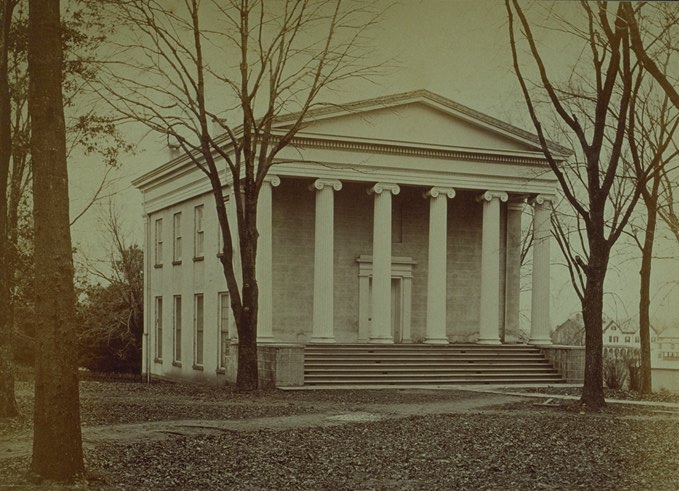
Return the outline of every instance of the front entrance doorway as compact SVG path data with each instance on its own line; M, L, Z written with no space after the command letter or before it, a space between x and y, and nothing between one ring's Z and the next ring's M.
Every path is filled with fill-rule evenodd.
M416 262L408 257L393 257L392 262L391 301L391 330L394 343L411 343L410 329L411 325L411 298L412 270ZM356 260L359 264L359 320L358 343L369 343L372 317L371 306L372 282L372 256L361 256Z

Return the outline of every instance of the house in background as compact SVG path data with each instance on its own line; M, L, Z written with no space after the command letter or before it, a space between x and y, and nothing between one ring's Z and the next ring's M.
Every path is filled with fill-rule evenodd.
M522 210L532 205L535 233L530 344L550 345L549 296L549 216L556 183L534 135L432 93L418 91L317 110L309 114L307 124L279 155L261 189L257 221L260 229L257 272L260 292L258 344L424 344L473 343L496 345L514 340L519 331L520 252ZM180 156L133 181L142 192L146 217L146 302L145 371L155 376L219 378L231 363L229 347L236 336L227 290L217 255L221 248L213 200L206 176L185 156ZM223 179L229 216L235 224L229 174L224 163ZM279 117L274 130L274 139L294 121L294 117ZM555 159L564 160L570 151L550 143Z
M602 337L604 347L639 348L640 344L640 338L638 322L632 319L619 323L604 317L604 324ZM551 339L554 344L558 345L585 346L585 334L584 323L581 311L574 314L556 328L551 334ZM658 333L651 325L651 350L657 350Z

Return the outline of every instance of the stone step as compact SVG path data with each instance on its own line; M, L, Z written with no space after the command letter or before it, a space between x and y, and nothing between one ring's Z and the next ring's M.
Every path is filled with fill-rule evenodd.
M355 385L405 385L409 386L428 385L488 384L545 384L547 383L552 384L563 383L563 380L559 375L549 377L545 376L507 377L444 377L435 379L399 378L380 378L376 377L368 378L345 378L341 379L327 378L326 379L320 378L307 381L305 378L305 385L313 386L314 385L332 386Z
M305 374L312 376L319 374L383 373L422 373L426 374L445 373L544 373L557 373L549 364L541 367L489 367L485 366L469 367L439 367L435 366L415 367L381 367L377 366L369 367L317 367L305 369Z
M413 355L401 355L381 356L373 355L369 356L345 355L340 354L323 356L319 355L313 355L309 356L305 354L305 362L315 362L336 361L353 362L357 363L370 361L407 363L420 361L425 362L441 362L454 361L461 362L494 361L509 361L516 362L544 360L541 355L527 356L514 356L506 354L480 355L439 356Z
M356 385L419 385L448 384L539 383L558 383L563 381L560 375L545 358L539 348L523 345L485 345L469 344L433 345L411 344L379 345L366 344L358 345L319 345L308 345L305 349L305 385L339 386Z

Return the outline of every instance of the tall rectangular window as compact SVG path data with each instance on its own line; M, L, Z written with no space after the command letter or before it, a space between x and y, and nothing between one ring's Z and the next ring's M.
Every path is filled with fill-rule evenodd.
M155 220L155 254L154 265L158 266L162 265L163 259L163 247L162 224L162 218L160 218Z
M202 294L196 294L194 297L194 366L203 366L204 338L204 298Z
M194 258L202 259L204 255L204 232L203 223L204 205L199 205L194 208Z
M163 320L162 302L162 298L162 296L155 297L155 331L156 337L155 350L156 348L155 358L158 360L162 360L163 336L162 320Z
M225 369L225 358L228 351L228 345L230 337L230 305L229 294L226 292L220 292L218 305L219 311L219 320L218 359L218 369Z
M176 212L173 217L173 262L181 262L182 256L182 243L181 220L181 212Z
M182 329L182 304L180 295L175 295L174 298L173 318L174 330L173 328L174 334L173 338L174 350L174 362L180 362L182 354L181 346L182 336L181 337Z

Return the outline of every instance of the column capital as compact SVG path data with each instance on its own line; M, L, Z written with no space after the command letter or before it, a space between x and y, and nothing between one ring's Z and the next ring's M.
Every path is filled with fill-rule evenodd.
M275 175L266 175L263 180L263 184L268 184L272 187L276 187L279 186L281 181L279 176Z
M553 195L546 195L540 194L542 195L537 195L531 198L528 202L532 205L538 205L542 206L545 205L550 207L557 198Z
M454 198L456 196L456 192L454 188L439 187L435 186L423 193L423 198L437 198L441 195L446 196L450 199Z
M367 193L370 194L380 194L385 191L386 191L394 195L398 195L400 191L400 187L394 183L389 183L379 182L368 188Z
M483 201L490 202L494 199L498 199L502 202L507 202L509 198L507 192L497 191L493 191L489 190L484 192L475 199L479 202Z
M339 191L342 189L342 185L341 181L337 180L330 179L326 179L318 178L309 186L309 190L314 191L318 190L318 191L322 190L327 187L331 188L335 191Z

